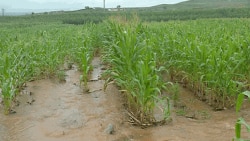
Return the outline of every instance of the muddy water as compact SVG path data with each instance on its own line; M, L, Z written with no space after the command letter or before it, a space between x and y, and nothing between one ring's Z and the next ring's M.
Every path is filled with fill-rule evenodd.
M231 140L234 135L234 124L237 116L235 115L234 110L217 111L213 111L210 107L193 97L191 93L185 90L181 90L181 98L182 108L185 108L182 115L174 114L179 110L178 107L173 108L173 122L167 125L142 129L138 127L133 127L127 122L128 118L124 110L122 97L117 89L114 85L109 85L104 93L103 88L104 81L99 79L101 71L100 58L96 57L92 63L94 69L89 84L89 93L86 93L80 85L79 79L80 75L76 67L66 71L67 76L65 83L59 83L53 80L46 79L27 83L26 90L32 92L32 96L35 101L30 105L24 99L20 99L20 105L14 108L18 113L7 116L2 114L2 106L0 112L0 141L88 141L165 141L226 141ZM241 114L250 122L250 110L245 107ZM110 123L114 126L114 134L109 134L104 132ZM250 138L247 134L244 136Z

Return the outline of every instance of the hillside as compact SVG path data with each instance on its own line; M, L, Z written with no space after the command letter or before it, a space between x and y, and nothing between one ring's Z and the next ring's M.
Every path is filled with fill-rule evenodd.
M191 0L187 1L176 4L171 5L167 4L159 5L151 7L149 8L152 10L184 10L201 9L208 9L212 10L210 9L234 8L250 8L250 1L248 0Z
M66 24L83 24L91 22L93 23L97 23L101 22L105 20L111 16L123 16L129 19L132 15L136 14L141 21L145 21L149 22L154 21L184 20L190 20L210 18L250 18L250 0L191 0L175 4L171 4L173 5L166 4L149 7L141 8L122 8L122 10L110 11L107 9L98 8L94 9L84 9L73 11L59 11L39 13L34 13L31 15L19 16L16 18L7 16L3 18L0 18L0 22L10 23L8 22L13 21L16 23L20 23L20 21L29 22L31 19L33 24L35 22L58 22ZM18 22L14 21L18 20Z

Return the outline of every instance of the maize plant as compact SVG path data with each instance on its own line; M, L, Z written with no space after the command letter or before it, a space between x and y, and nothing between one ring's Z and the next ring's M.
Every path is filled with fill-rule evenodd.
M1 29L1 37L0 50L1 54L0 61L0 83L1 95L5 108L5 114L9 114L12 109L14 104L13 102L16 96L20 91L24 83L30 80L32 80L46 77L51 79L51 76L55 76L56 72L64 62L67 57L71 59L75 56L76 50L81 52L82 54L78 56L82 63L81 68L82 66L84 77L89 72L90 68L89 63L92 57L92 51L91 47L92 39L89 39L88 32L81 27L69 26L65 26L53 24L45 25L38 25L40 24L29 27L30 26L20 27L22 28L17 27L12 29L6 30L4 26L0 27ZM77 47L74 41L79 38ZM83 31L86 35L81 38Z
M92 24L88 24L87 26L83 28L83 29L79 34L80 36L75 37L74 44L75 47L72 51L75 56L74 55L74 60L78 63L81 71L82 71L82 75L80 77L80 82L83 83L85 91L89 91L87 83L89 78L89 74L92 69L91 62L93 58L94 54L97 49L94 45L95 40L94 39L98 37L93 32L97 29L95 29L96 27Z
M249 55L250 51L250 35L248 31L250 27L248 23L249 19L215 19L211 20L202 20L178 22L178 21L169 22L164 24L158 23L149 24L148 26L151 33L155 37L148 36L149 40L154 41L159 55L157 60L161 60L160 63L165 65L172 81L176 81L193 90L199 98L206 101L217 109L222 109L225 107L230 107L234 105L234 102L238 93L243 90L249 90L249 87L250 63Z
M232 140L235 141L248 141L244 139L242 139L241 132L241 128L242 130L241 126L244 125L246 128L248 133L250 133L250 125L246 123L247 122L243 119L245 118L239 117L237 120L237 121L235 125L235 135L236 135L234 139ZM250 91L246 91L244 92L239 94L236 102L236 113L238 113L243 103L245 95L250 101Z
M112 33L107 34L105 43L106 45L104 55L104 60L109 63L111 67L108 71L111 77L124 92L127 99L128 109L130 113L129 115L132 116L137 123L136 124L143 126L152 124L155 121L153 113L153 110L156 104L156 102L161 94L161 90L165 85L159 76L162 67L157 66L156 60L157 56L153 51L151 47L147 44L146 39L143 31L145 30L144 25L140 24L122 25L112 21L108 23L108 29Z

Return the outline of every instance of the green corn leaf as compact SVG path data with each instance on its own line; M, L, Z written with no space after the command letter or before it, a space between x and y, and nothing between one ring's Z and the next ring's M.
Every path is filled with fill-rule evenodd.
M236 105L236 112L240 112L239 111L243 103L244 99L245 95L246 96L250 99L250 91L246 91L244 92L239 94L237 98Z
M244 125L246 128L248 133L249 132L250 134L250 124L249 126L243 118L238 118L238 119L235 125L235 129L236 139L241 139L241 125Z

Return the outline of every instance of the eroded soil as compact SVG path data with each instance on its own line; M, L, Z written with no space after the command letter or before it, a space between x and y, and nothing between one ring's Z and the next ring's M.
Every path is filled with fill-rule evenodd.
M232 140L234 133L234 127L237 116L234 109L219 111L213 111L212 108L195 98L192 93L186 90L181 90L180 96L181 100L180 105L172 109L172 117L173 121L167 125L160 126L143 129L131 125L127 122L128 118L124 109L122 96L118 90L114 85L109 85L104 93L103 88L104 81L99 79L102 70L100 60L97 56L92 63L94 67L93 73L89 83L89 92L85 92L79 81L80 74L75 67L66 71L66 83L59 83L54 80L46 79L27 83L26 91L31 92L31 96L19 98L20 104L14 108L17 113L6 116L3 113L2 106L0 112L0 141L86 141L159 141L227 141ZM240 114L244 117L246 121L250 122L250 113L249 106L245 106ZM114 134L106 133L106 129L111 123L114 127ZM244 133L245 138L250 138L249 134Z

